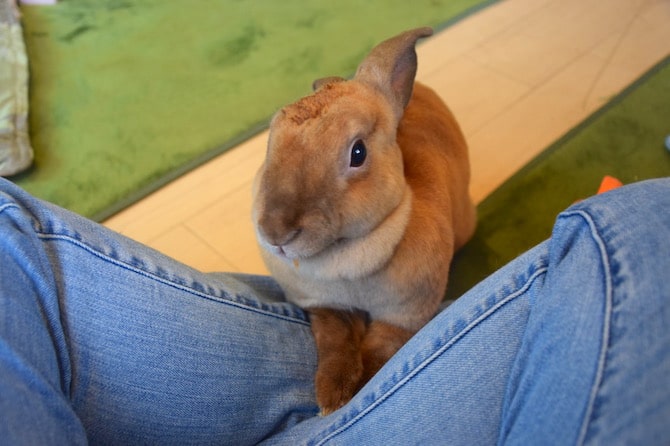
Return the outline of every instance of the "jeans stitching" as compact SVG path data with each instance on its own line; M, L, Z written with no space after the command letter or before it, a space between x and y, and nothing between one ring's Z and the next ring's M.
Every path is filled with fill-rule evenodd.
M602 383L604 372L608 346L609 344L611 316L613 304L612 287L612 281L609 258L605 242L599 233L594 220L592 216L583 210L572 211L564 212L560 217L567 217L578 216L585 220L589 227L591 235L600 252L605 279L605 311L603 325L601 348L598 359L598 364L597 369L579 435L576 444L583 445L587 434L589 424L591 420L598 392Z
M449 340L427 358L411 370L408 374L361 411L354 417L315 444L322 445L348 429L369 413L375 409L402 387L416 377L423 370L482 322L495 313L495 312L527 291L535 280L547 271L547 266L542 266L535 271L524 283L521 287L498 302L475 319L463 329L449 338Z
M7 203L0 205L0 213L1 213L10 208L20 208L14 203L11 202Z
M68 235L59 234L37 233L38 237L43 240L58 240L73 244L83 249L93 255L105 261L109 262L140 275L150 279L203 298L239 308L245 310L303 325L310 326L309 322L299 318L257 307L244 304L231 299L224 299L179 283L174 282L150 272L109 256Z

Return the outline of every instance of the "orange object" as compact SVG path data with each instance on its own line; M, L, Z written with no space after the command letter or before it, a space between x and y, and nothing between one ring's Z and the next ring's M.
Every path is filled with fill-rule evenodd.
M602 181L599 188L597 193L600 194L617 188L623 186L623 183L618 179L611 176L605 176Z

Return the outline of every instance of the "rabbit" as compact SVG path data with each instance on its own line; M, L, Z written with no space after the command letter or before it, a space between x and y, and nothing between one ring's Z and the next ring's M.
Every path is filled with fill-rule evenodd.
M316 400L323 416L343 406L415 332L434 316L443 298L453 253L470 239L476 226L476 211L468 193L470 172L466 141L450 110L431 89L414 81L417 68L416 40L433 35L430 27L409 30L375 46L362 62L351 80L331 76L314 82L314 93L280 109L271 119L266 157L254 180L252 214L256 236L265 264L284 292L287 300L305 309L309 315L317 349Z

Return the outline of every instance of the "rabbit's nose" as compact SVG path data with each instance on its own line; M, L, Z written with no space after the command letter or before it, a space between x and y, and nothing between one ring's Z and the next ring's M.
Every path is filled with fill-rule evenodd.
M285 246L298 238L303 229L300 226L288 223L286 220L279 215L275 215L275 213L271 213L263 216L257 224L261 234L268 243L274 246L279 247Z

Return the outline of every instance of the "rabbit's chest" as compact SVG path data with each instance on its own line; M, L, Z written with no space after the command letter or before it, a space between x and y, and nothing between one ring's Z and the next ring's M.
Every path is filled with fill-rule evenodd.
M380 277L368 277L356 280L313 281L308 278L302 278L290 284L282 284L288 300L304 308L317 307L325 307L349 310L354 308L366 311L372 314L377 313L379 309L392 305L402 299L400 295L396 297Z

